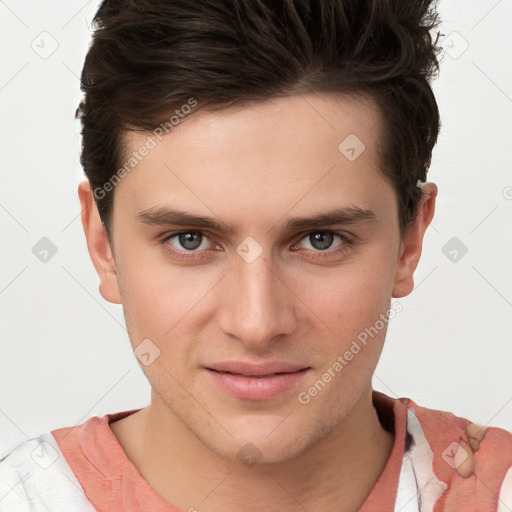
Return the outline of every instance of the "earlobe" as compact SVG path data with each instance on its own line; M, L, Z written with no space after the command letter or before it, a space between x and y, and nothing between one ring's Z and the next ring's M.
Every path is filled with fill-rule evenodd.
M392 296L395 298L403 297L411 293L414 287L414 283L413 274L419 262L421 254L424 235L433 218L435 210L435 202L437 194L437 186L433 183L425 183L422 187L422 197L419 204L416 218L409 223L403 236L400 249Z
M79 184L78 193L81 205L81 218L88 249L91 259L100 279L99 291L105 300L117 304L121 303L120 293L114 257L105 228L100 218L96 204L93 197L91 187L88 180L84 180Z

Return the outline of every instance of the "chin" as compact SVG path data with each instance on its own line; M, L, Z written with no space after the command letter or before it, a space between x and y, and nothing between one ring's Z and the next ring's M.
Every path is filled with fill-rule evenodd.
M324 437L332 430L327 427L311 432L311 428L305 429L298 426L294 429L284 429L283 425L276 427L276 422L274 421L273 431L266 428L259 431L254 428L248 429L241 435L236 434L226 443L226 437L218 438L200 439L204 446L217 455L227 460L241 463L248 467L284 463L300 456Z

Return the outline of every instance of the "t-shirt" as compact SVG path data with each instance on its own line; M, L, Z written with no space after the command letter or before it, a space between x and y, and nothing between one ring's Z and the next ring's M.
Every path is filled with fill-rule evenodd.
M420 407L408 398L395 399L374 390L373 401L381 423L386 430L394 432L394 442L390 456L377 482L358 512L495 512L510 512L512 508L512 434L502 429L491 427L484 428L447 412ZM110 423L141 410L135 409L91 418L77 426L57 429L18 444L0 462L0 512L180 512L155 492L130 461L110 428Z

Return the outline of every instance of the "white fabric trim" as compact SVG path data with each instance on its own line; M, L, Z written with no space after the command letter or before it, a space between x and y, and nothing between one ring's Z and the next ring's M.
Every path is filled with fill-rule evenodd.
M499 496L497 512L510 512L512 509L512 466L507 471L501 486Z
M414 439L409 452L417 485L418 500L420 512L432 512L436 500L445 492L448 487L446 483L439 480L433 470L433 452L424 434L423 430L415 413L412 409L408 409L407 416L407 430Z
M395 505L394 512L419 512L418 493L417 485L411 458L409 452L405 452L400 474L396 500Z
M51 433L45 433L35 438L27 440L17 445L0 463L0 512L97 512L87 499L84 492Z

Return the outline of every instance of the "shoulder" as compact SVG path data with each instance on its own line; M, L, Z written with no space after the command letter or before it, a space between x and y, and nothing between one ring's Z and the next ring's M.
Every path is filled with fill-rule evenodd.
M91 512L95 511L86 498L84 492L64 457L55 439L51 433L44 433L39 436L25 441L14 447L0 462L0 512L46 512L50 510L54 512Z
M412 440L408 456L412 462L420 486L423 480L425 501L431 501L444 510L462 510L470 504L482 510L509 510L512 505L512 433L500 428L479 425L465 418L459 417L450 412L431 409L419 406L410 399L399 399L407 409L407 431Z

